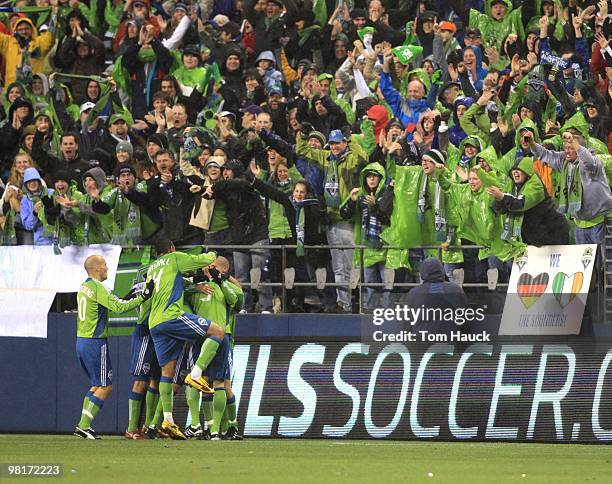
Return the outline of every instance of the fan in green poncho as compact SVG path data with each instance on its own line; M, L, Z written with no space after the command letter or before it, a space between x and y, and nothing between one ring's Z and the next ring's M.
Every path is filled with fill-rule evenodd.
M323 73L316 78L323 90L322 95L328 90L330 98L340 107L346 116L348 124L353 124L356 119L356 115L351 106L345 99L337 97L338 95L333 76L327 73Z
M484 246L479 251L478 255L479 261L494 255L503 262L521 254L524 250L525 246L519 243L513 245L502 239L503 221L491 208L492 198L487 193L483 182L480 177L482 172L482 179L488 178L496 182L495 175L491 172L487 173L479 166L470 169L468 184L452 182L452 173L446 168L436 170L436 176L443 190L448 194L450 203L456 207L458 222L457 234L459 238L466 239L477 245Z
M551 138L548 142L553 144L557 150L563 150L563 141L562 136L564 132L569 131L573 134L579 135L586 141L586 147L593 151L597 155L608 155L609 153L608 149L605 143L598 139L589 135L589 124L585 117L581 112L577 112L565 122L561 128L559 135Z
M118 186L107 192L101 202L108 207L108 213L100 217L103 224L111 236L111 243L125 247L131 247L141 244L155 233L159 227L136 205L126 198L125 193L135 186L136 191L146 192L146 184L136 184L136 171L130 164L121 164L115 170L114 175Z
M86 194L77 198L78 203L77 205L84 217L84 244L86 245L106 243L110 242L110 235L102 219L105 214L100 209L100 201L104 199L111 190L110 186L106 184L106 176L102 168L96 167L87 171L83 176L83 184Z
M384 209L383 197L389 197L393 192L385 190L385 169L379 162L367 164L360 172L360 185L352 190L350 194L344 201L340 208L340 213L343 219L353 221L355 228L355 244L366 246L361 257L358 250L354 251L353 267L360 267L363 256L364 276L365 284L383 282L383 277L387 255L387 249L383 248L384 243L380 236L384 226L389 226L388 214ZM390 291L382 290L382 300L379 304L374 301L375 294L380 294L379 288L367 287L364 306L367 312L377 306L389 307L389 299Z
M510 33L514 33L518 35L519 39L523 42L525 36L522 18L523 10L527 8L529 10L524 12L526 16L531 17L533 12L533 1L527 1L518 9L513 8L511 0L485 0L485 13L481 12L473 8L469 8L467 2L460 0L448 0L448 3L455 12L461 19L465 25L472 29L477 28L481 31L483 42L485 47L494 47L501 53L503 42Z
M499 186L504 191L511 189L511 179L507 176L506 171L499 162L494 146L490 146L478 153L476 157L478 166L482 167L482 172L479 172L479 176L485 188L492 186Z
M459 148L455 148L453 144L449 144L449 151L448 158L446 165L452 176L452 181L458 183L466 183L468 179L470 169L474 167L477 163L477 155L485 148L485 144L478 136L468 136L460 142Z
M457 219L452 206L448 206L448 198L434 176L436 164L443 165L445 160L443 154L437 150L430 150L422 156L422 166L396 166L395 183L393 205L390 226L382 232L381 237L388 245L396 246L406 249L421 247L425 245L432 246L455 246L459 245L456 233ZM459 263L463 262L462 250L454 249L442 251L442 260L446 263Z
M54 186L55 190L52 195L41 198L43 206L38 216L45 228L45 231L52 234L53 243L61 247L65 247L69 245L84 245L84 218L79 210L73 203L82 198L83 194L78 191L75 185L70 183L70 177L68 173L60 170L54 174Z
M515 132L515 140L514 147L499 160L499 168L503 173L507 173L515 165L516 161L526 155L531 156L529 145L521 140L521 131L528 130L534 134L534 138L539 144L540 134L536 124L528 117L525 117Z
M539 37L539 21L542 16L546 16L548 20L548 29L549 35L552 30L552 36L558 41L563 41L565 34L562 23L557 17L555 10L556 8L560 10L564 8L563 7L561 0L533 0L535 3L535 14L529 21L526 28L526 32L537 31Z
M182 55L180 51L173 50L174 61L171 73L177 80L184 96L190 96L194 89L204 89L207 69L199 66L201 56L199 48L194 45L187 45L183 50Z

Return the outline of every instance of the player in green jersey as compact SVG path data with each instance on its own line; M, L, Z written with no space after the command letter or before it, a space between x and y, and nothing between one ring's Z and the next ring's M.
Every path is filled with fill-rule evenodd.
M197 293L192 299L192 305L196 314L206 315L216 320L224 320L226 325L224 341L205 373L207 381L212 381L215 390L214 397L206 394L202 397L211 439L215 440L219 439L221 422L226 410L228 411L228 419L234 430L230 434L229 439L240 440L237 430L235 397L231 388L232 360L232 349L231 336L235 326L235 317L241 308L244 298L243 292L237 280L229 275L229 261L223 257L218 257L214 263L204 268L202 272L196 275L196 289ZM198 408L190 404L190 409L193 415Z
M206 318L183 311L183 282L182 273L196 270L213 262L216 258L215 252L211 252L199 255L193 255L177 252L172 242L168 240L159 240L156 245L157 260L150 264L147 271L147 281L154 281L155 286L151 303L151 311L149 317L149 326L159 363L162 368L159 389L164 418L161 428L173 438L183 440L185 436L173 420L173 396L172 385L176 367L176 363L185 342L196 344L205 338L195 367L205 368L210 364L223 340L225 333L224 324L218 324ZM193 378L188 374L184 383L206 393L214 392L201 375Z
M89 378L91 386L84 399L81 418L74 431L74 435L86 439L96 439L96 434L91 428L91 422L95 417L112 391L112 369L107 347L107 333L108 311L120 313L133 309L152 296L153 284L147 284L140 294L135 294L133 299L127 300L120 299L101 283L107 279L108 273L107 264L103 257L94 255L87 258L84 264L88 277L85 282L81 285L77 294L78 316L76 351L81 365Z

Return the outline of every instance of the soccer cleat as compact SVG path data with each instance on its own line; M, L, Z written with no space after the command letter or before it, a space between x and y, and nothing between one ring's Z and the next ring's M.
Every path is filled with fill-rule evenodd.
M210 441L217 441L221 440L219 434L217 433L211 433Z
M93 435L96 440L100 440L101 438L102 437L98 436L94 429L92 429L91 427L87 429L88 432Z
M191 438L200 439L205 435L200 424L196 427L190 425L190 426L186 427L184 431L184 434L187 439L193 439Z
M177 440L186 440L186 437L177 425L173 423L171 423L166 420L165 419L162 423L161 429L172 439Z
M159 429L154 425L150 425L144 432L146 436L146 438L153 440L154 439L164 439L168 438L168 435L164 432Z
M243 436L239 435L238 432L237 428L233 427L229 427L227 432L222 436L223 440L243 440Z
M130 440L138 440L147 439L146 434L139 429L137 431L131 432L126 431L124 434L124 438Z
M203 432L202 436L197 440L211 440L211 436L209 428L206 428Z
M91 433L90 429L81 429L80 427L76 426L74 431L73 433L74 435L83 439L90 440L96 440L96 438L95 434Z
M196 389L201 392L207 394L214 394L214 390L202 376L194 380L189 373L185 378L184 383L189 386Z

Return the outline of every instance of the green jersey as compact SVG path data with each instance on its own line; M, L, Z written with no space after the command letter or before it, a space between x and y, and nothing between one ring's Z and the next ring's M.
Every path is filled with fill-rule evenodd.
M119 298L100 282L89 277L80 287L77 294L78 312L78 323L77 336L87 338L107 338L108 310L118 313L126 312L135 308L142 303L142 296L139 295L133 299L127 301Z
M221 287L225 300L227 309L226 324L225 332L231 335L232 345L233 343L233 336L235 331L236 317L239 312L242 308L244 303L244 294L242 289L237 285L227 280L222 282Z
M225 326L227 317L226 312L226 304L223 292L220 286L216 283L211 281L207 283L212 289L214 293L208 294L197 292L194 293L191 300L191 305L196 315L202 316L218 324L222 327Z
M162 256L151 264L147 271L147 281L153 279L155 283L155 287L151 302L151 312L149 318L149 328L151 329L161 323L175 319L185 312L183 308L183 299L184 287L182 273L196 270L214 262L217 255L213 252L198 255L194 255L177 252L173 252Z

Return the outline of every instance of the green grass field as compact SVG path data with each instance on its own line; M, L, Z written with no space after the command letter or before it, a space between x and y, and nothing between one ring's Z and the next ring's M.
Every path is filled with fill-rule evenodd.
M0 435L0 463L63 463L65 481L89 483L143 483L156 482L179 483L222 482L303 483L421 482L476 483L564 483L609 482L612 475L612 455L610 446L494 443L450 443L371 441L275 440L251 439L242 442L172 441L163 440L145 441L127 441L117 437L105 437L98 441L83 441L71 436L33 435Z

